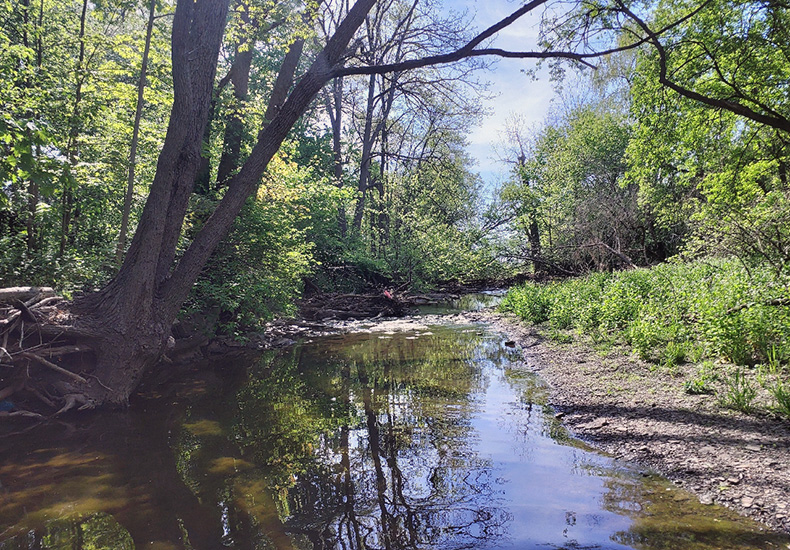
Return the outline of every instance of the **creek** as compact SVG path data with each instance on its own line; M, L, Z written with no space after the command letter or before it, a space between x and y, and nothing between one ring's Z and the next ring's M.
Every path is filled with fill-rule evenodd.
M596 453L568 434L547 404L546 386L523 366L521 354L484 325L452 322L434 313L395 322L357 323L357 332L316 339L250 359L225 359L162 395L149 392L129 410L52 423L0 439L0 550L35 549L385 549L660 549L686 550L790 548L790 540L718 506L703 506L692 496L656 475Z

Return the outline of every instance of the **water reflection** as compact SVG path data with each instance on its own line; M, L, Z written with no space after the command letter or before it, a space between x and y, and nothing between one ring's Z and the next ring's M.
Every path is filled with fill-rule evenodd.
M573 443L545 405L545 389L539 380L518 368L518 354L478 327L434 327L393 334L361 334L327 339L263 358L236 377L205 375L173 395L152 400L132 411L93 418L74 425L53 425L25 434L0 439L0 549L232 548L247 549L589 548L622 549L770 548L769 544L785 545L788 539L761 533L753 523L732 518L718 508L701 509L694 500L654 478L645 478Z

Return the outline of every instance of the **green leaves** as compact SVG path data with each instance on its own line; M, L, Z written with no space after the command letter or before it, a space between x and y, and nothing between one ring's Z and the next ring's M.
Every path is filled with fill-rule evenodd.
M724 359L739 365L751 365L770 361L786 363L790 358L790 312L786 306L770 305L788 294L774 283L770 269L760 268L748 271L736 262L669 264L614 274L599 274L547 285L529 284L510 290L501 307L535 324L546 323L553 329L575 329L582 334L601 333L612 341L626 341L641 358L666 365L674 365L693 357L698 361L706 352L712 359Z

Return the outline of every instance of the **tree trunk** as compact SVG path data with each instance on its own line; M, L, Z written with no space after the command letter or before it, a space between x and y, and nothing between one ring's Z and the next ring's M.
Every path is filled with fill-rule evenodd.
M533 262L533 269L536 274L543 272L544 267L544 263L542 260L542 251L541 247L539 226L537 218L537 215L532 215L528 232L528 237L530 245L531 256L536 259Z
M339 62L351 38L376 0L359 0L271 121L260 133L258 141L244 165L228 182L226 193L178 263L174 262L177 245L189 198L200 163L200 150L209 112L218 57L228 9L228 0L178 0L172 31L174 98L170 121L149 197L136 232L118 274L104 289L76 300L71 309L77 315L71 327L53 327L67 336L87 342L95 352L95 365L85 384L62 382L58 388L61 395L70 395L86 406L125 405L145 373L153 366L166 350L172 324L182 304L212 252L228 232L246 200L256 189L263 173L291 129L332 75L332 68Z
M354 232L359 233L361 229L366 197L368 189L370 176L370 166L372 158L373 142L375 138L373 134L373 118L375 106L376 90L376 75L369 75L368 92L362 140L362 154L360 164L360 172L358 182L358 195L354 213L353 226Z
M121 224L116 252L116 263L120 265L126 245L129 220L133 198L134 188L136 156L139 138L139 130L141 121L147 70L147 65L155 16L156 0L151 0L149 11L144 48L141 64L141 70L138 82L136 110L133 128L133 134L130 148L127 184L123 207Z
M78 147L80 112L82 100L82 90L86 74L85 59L85 40L88 0L83 0L80 22L79 41L79 54L75 72L75 92L73 108L70 119L69 138L66 150L66 155L69 162L69 167L73 167L76 163L78 155ZM68 239L72 220L72 209L74 205L74 190L72 186L72 177L64 178L61 202L61 229L59 255L64 256L66 244Z
M226 181L239 166L242 144L245 137L244 113L249 92L249 82L255 43L254 37L246 37L238 41L233 64L230 72L235 104L226 121L223 150L218 167L217 188L222 187ZM241 20L246 27L251 26L249 7L246 3L240 2Z
M79 316L76 328L85 336L96 353L96 366L88 387L80 390L88 405L124 405L144 374L165 351L171 327L178 309L162 288L171 269L182 224L200 160L200 150L212 95L216 65L228 8L228 0L207 0L194 3L190 0L179 0L173 22L172 43L174 98L170 121L151 190L137 230L118 274L104 289L76 301L73 308Z

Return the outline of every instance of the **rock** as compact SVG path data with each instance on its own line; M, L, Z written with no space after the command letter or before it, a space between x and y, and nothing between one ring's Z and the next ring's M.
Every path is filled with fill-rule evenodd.
M741 500L741 505L745 508L750 508L754 503L754 497L744 496Z
M712 505L714 501L713 498L709 495L704 495L700 496L700 503L704 505Z
M609 424L608 420L601 418L602 419L597 419L587 424L583 424L579 426L579 428L589 430L598 430Z

